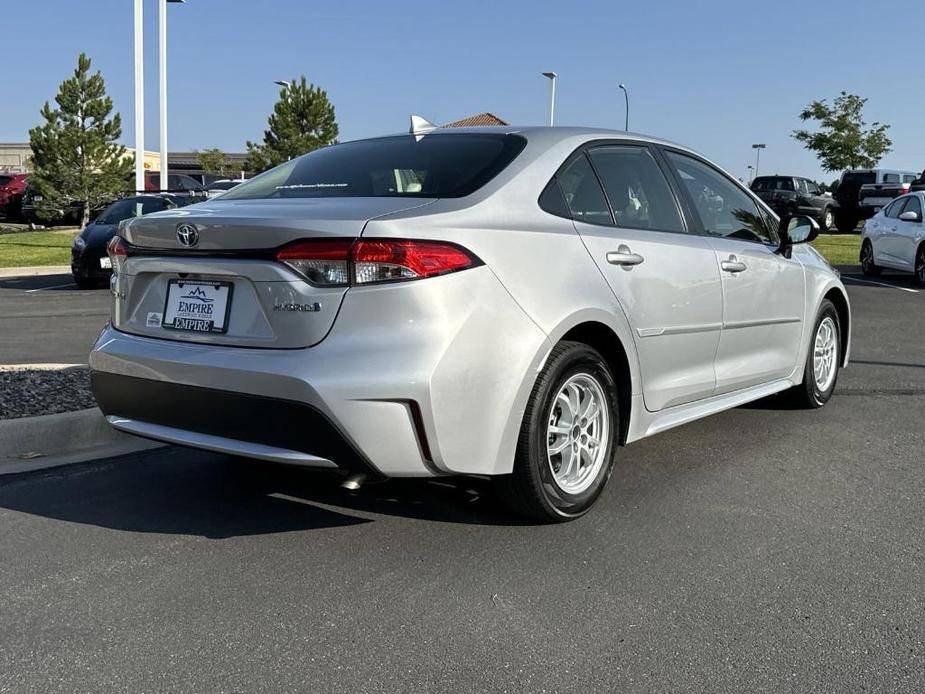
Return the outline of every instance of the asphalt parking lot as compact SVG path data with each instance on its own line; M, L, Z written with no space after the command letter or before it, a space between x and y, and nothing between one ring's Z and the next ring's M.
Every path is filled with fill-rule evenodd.
M688 425L622 449L607 491L595 511L577 522L556 526L523 525L500 510L485 481L394 481L346 493L322 475L173 448L0 480L0 692L101 691L197 691L912 692L925 690L925 329L925 294L901 276L885 276L875 284L848 276L846 282L854 310L853 364L841 374L835 398L820 412L793 411L773 398ZM70 361L106 320L108 293L50 289L34 292L2 282L0 299L17 317L3 316L0 331L20 330L0 361L21 360L21 347L52 361ZM76 338L65 346L43 345L27 330L55 311L68 311L57 325L73 325Z

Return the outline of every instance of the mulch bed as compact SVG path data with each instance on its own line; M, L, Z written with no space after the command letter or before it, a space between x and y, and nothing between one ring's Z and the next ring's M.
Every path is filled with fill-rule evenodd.
M0 419L9 419L74 411L94 407L96 403L90 391L89 369L85 366L68 367L0 366Z

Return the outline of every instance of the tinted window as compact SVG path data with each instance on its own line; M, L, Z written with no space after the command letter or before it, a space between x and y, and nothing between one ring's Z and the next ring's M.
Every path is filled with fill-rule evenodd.
M921 219L922 211L921 203L917 195L913 195L908 197L908 201L903 209L903 212L908 212L910 211L918 213L920 219Z
M617 226L641 229L682 232L684 228L676 202L665 177L647 147L621 146L606 146L591 149L590 157L602 183L613 212Z
M579 221L596 224L613 225L613 220L608 205L596 176L586 156L580 155L570 165L557 176L561 190L573 218Z
M350 142L320 149L281 165L238 186L222 196L222 200L263 198L348 197L462 197L475 191L504 169L524 147L526 141L518 136L497 134L442 134L436 133L417 138L411 135Z
M761 192L766 192L776 190L794 191L793 179L788 177L758 177L753 180L751 186L752 191Z
M913 183L917 178L917 176L913 174L907 174L902 177L903 183Z
M778 244L777 230L769 222L767 215L762 214L752 198L719 171L691 157L673 152L666 152L668 158L675 168L691 199L705 232L711 235L772 244Z
M539 199L539 204L542 209L551 214L562 217L570 218L570 212L558 182L557 178L553 178L545 188Z
M117 201L100 214L96 221L101 224L117 224L123 220L167 209L168 205L164 199L158 198L148 198L142 199L134 198Z
M900 174L884 173L882 177L882 183L896 183L900 182Z
M899 198L888 205L884 211L884 215L889 218L898 218L906 201L906 198Z
M5 186L11 182L12 181L12 177L8 176L0 175L0 186Z

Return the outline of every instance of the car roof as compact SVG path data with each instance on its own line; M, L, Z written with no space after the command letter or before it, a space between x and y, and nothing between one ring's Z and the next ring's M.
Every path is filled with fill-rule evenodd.
M587 140L604 139L641 141L693 151L685 145L642 133L611 129L573 126L527 126L505 125L503 126L486 126L451 128L439 127L426 133L422 133L422 137L461 134L509 134L520 135L531 141L542 141L550 144L564 140L576 138L583 138ZM380 139L384 137L391 137L409 135L407 131L377 137L361 139Z

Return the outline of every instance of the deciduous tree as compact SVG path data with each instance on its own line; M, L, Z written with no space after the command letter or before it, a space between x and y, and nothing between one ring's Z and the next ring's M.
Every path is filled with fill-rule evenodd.
M814 121L818 123L818 130L813 132L803 129L793 131L793 137L817 155L823 168L828 171L875 167L882 157L891 150L892 140L886 135L890 125L874 122L866 129L867 124L863 119L863 109L868 99L844 91L830 104L824 99L811 102L799 115L803 122Z

